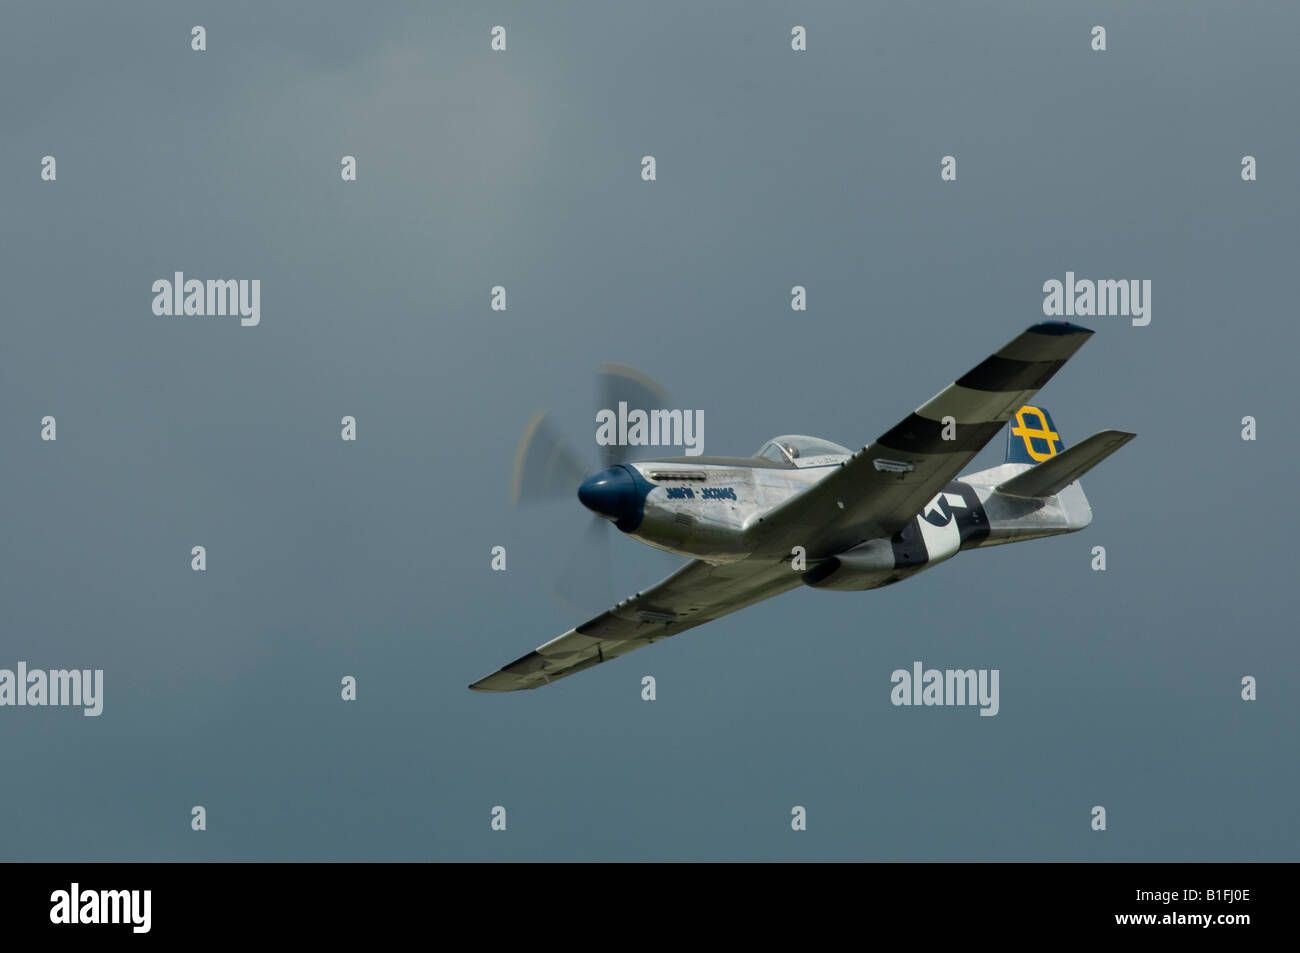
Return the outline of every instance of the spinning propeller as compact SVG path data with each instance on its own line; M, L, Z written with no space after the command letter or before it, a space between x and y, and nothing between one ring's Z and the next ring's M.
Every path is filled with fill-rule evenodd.
M572 501L590 477L629 460L631 447L623 445L600 446L595 444L595 413L589 418L595 454L580 452L565 438L546 411L537 412L526 427L517 450L512 483L512 499L517 505L563 500ZM614 600L609 535L613 528L609 519L594 514L584 532L580 546L571 557L556 582L556 592L575 609L608 608ZM596 411L608 409L618 416L620 401L632 410L667 407L667 393L654 381L634 368L606 362L596 371ZM590 494L582 502L590 507Z

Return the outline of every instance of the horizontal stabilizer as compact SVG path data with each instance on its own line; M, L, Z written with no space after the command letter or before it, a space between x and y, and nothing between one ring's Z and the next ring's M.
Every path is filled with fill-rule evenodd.
M1044 498L1056 494L1136 436L1136 434L1114 430L1100 432L1040 463L997 486L996 492L1004 495L1025 498Z

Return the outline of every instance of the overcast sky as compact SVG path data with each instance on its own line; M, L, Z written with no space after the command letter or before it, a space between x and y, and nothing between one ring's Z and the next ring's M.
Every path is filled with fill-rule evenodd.
M103 668L104 712L0 707L2 859L27 860L1296 860L1297 696L1295 296L1298 10L1283 4L645 4L39 4L8 4L0 33L0 237L7 308L0 362L4 480L0 668ZM520 510L508 501L518 436L542 407L594 463L592 372L607 359L640 367L705 419L705 452L746 455L775 433L806 433L861 447L1042 315L1043 283L1066 274L1152 281L1151 324L1082 317L1097 333L1040 395L1069 443L1108 427L1140 436L1083 480L1096 517L1084 533L962 555L901 585L868 594L799 590L535 692L479 696L465 686L606 607L564 605L553 593L559 567L581 553L589 516L575 499ZM913 665L1000 670L1000 710L892 707L890 672ZM261 281L261 321L154 315L151 285L174 274ZM621 536L610 541L620 597L664 576L674 561ZM493 285L507 287L508 311L488 308ZM791 831L791 806L807 807L808 831ZM494 545L507 546L508 571L489 570ZM341 156L356 156L358 181L341 181ZM940 182L942 156L957 157L957 181ZM1257 157L1258 182L1241 181L1242 156ZM790 311L794 284L807 287L808 311ZM1001 461L1001 434L972 469ZM807 52L790 50L793 25L807 27ZM356 443L339 439L343 415L357 418ZM207 571L190 571L192 546L206 546ZM641 676L656 676L657 701L641 701ZM488 49L495 24L507 28L507 51ZM1093 805L1107 808L1107 831L1089 829ZM1089 48L1094 24L1107 27L1107 51ZM657 181L641 181L641 156L656 157ZM1245 675L1259 679L1257 702L1240 699ZM505 833L488 827L494 805L508 810ZM192 806L207 808L207 831L191 831ZM1258 418L1258 440L1240 439L1244 415ZM193 25L206 27L207 51L190 50ZM357 678L357 701L340 700L343 676ZM1107 572L1089 570L1096 545L1107 548ZM44 416L57 418L57 441L39 439Z

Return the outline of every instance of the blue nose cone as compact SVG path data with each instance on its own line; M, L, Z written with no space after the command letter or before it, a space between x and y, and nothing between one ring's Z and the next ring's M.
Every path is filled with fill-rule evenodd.
M651 486L626 466L615 466L600 472L587 479L579 488L578 495L580 502L595 513L614 522L621 531L629 532L639 525L643 516L645 497Z

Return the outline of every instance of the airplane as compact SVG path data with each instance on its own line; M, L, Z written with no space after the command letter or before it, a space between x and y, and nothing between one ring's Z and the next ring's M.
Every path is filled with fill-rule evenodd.
M867 446L855 452L827 440L801 435L780 436L766 442L752 457L671 456L611 466L586 479L577 489L579 502L631 538L694 560L651 588L638 593L469 686L474 691L501 692L536 688L801 586L824 590L865 591L896 583L968 550L1079 531L1089 525L1093 515L1078 478L1137 435L1106 429L1067 449L1047 410L1032 402L1036 393L1091 336L1092 330L1063 321L1046 321L1030 327ZM1003 464L958 478L958 474L1005 425L1008 431Z

